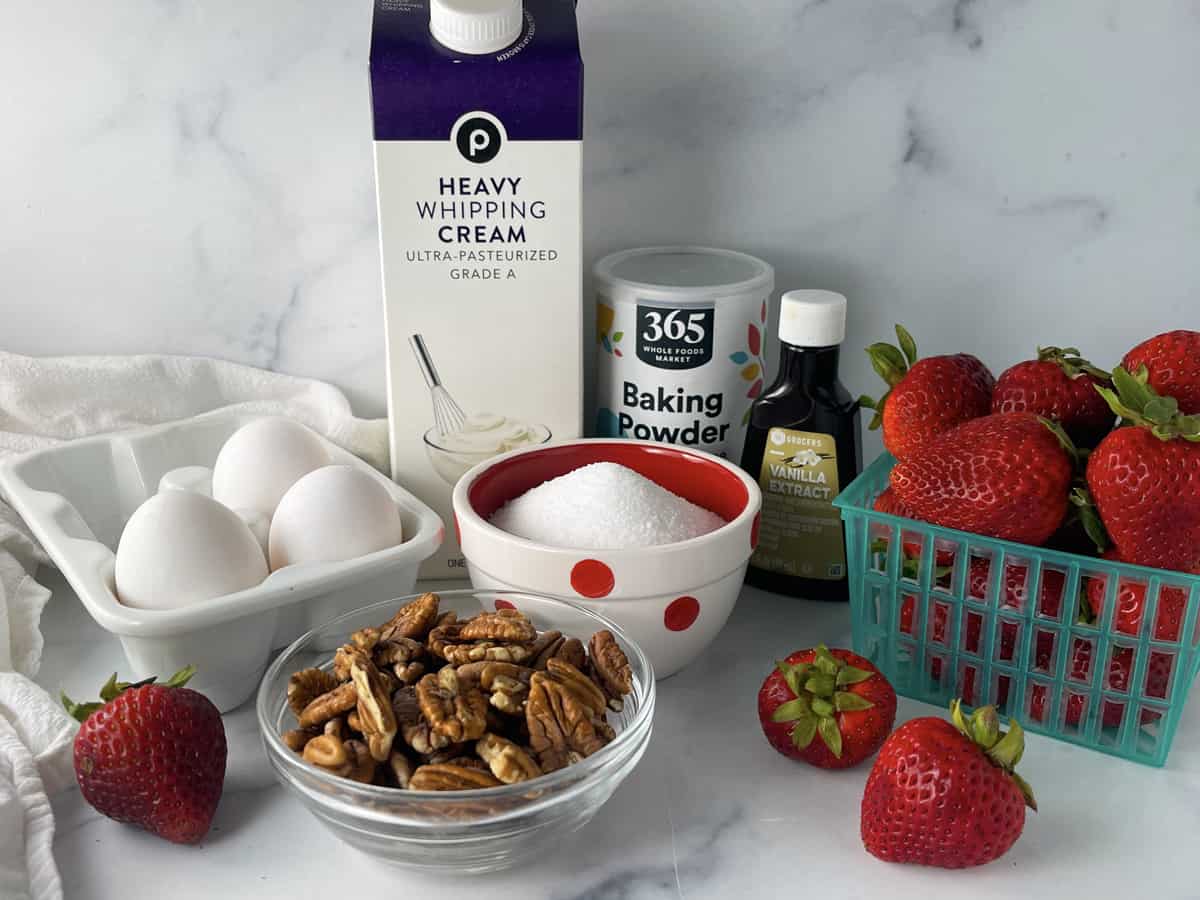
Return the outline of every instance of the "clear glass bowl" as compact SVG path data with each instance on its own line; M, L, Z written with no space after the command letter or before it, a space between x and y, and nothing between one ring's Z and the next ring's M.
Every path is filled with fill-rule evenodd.
M500 598L522 610L540 630L555 629L584 640L600 629L609 628L630 660L634 685L621 713L607 714L618 736L612 743L577 764L529 781L490 789L453 792L410 791L355 783L320 770L283 745L280 734L296 724L286 702L287 681L294 671L313 666L330 669L334 651L358 628L383 623L410 597L384 601L341 616L299 638L272 663L259 687L256 708L265 751L278 779L338 838L378 860L430 872L477 873L505 868L545 851L548 846L587 823L639 761L650 739L655 697L654 675L645 654L616 625L596 613L565 601L519 592L459 590L440 593L443 610L454 610L463 618L493 607Z
M476 465L508 451L509 450L481 451L475 452L449 449L438 444L439 436L437 428L430 428L423 435L427 456L433 468L446 483L453 487L462 476ZM526 443L531 446L546 444L552 439L551 430L544 425L530 425L531 439Z

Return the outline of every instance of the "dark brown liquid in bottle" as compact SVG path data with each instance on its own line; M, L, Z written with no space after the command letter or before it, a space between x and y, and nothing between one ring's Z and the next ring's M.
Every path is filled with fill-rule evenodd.
M838 488L844 490L862 469L862 454L858 404L837 378L840 346L805 348L782 343L779 373L775 381L753 405L740 465L755 479L759 478L771 428L780 428L831 436L836 447ZM747 583L776 593L828 601L848 601L848 582L844 565L839 579L805 577L757 568L752 560L746 579ZM764 490L764 520L772 497Z

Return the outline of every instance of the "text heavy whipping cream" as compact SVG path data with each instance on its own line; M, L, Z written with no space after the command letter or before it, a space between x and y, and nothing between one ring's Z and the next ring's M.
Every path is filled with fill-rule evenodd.
M774 278L771 266L747 254L696 247L665 247L625 251L605 257L596 264L598 367L598 416L595 431L602 436L620 436L689 446L737 460L740 454L751 404L763 388L763 335Z

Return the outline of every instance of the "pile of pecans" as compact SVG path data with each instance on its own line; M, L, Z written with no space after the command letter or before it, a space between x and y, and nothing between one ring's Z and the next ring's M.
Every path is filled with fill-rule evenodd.
M357 631L336 652L331 671L313 667L292 674L286 696L299 726L283 734L284 743L307 761L331 773L360 782L404 789L445 791L483 788L520 782L565 767L596 752L616 737L605 716L608 710L619 711L633 684L629 662L609 630L594 633L587 646L556 631L538 632L528 618L514 608L488 612L460 622L454 612L440 613L438 595L429 592L400 608L386 624Z

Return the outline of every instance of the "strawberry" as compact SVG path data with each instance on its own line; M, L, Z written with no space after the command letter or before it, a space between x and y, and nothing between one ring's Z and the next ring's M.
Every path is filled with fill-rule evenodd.
M1113 631L1137 637L1140 633L1143 621L1147 587L1145 583L1120 579L1117 588L1117 603L1112 622ZM1158 641L1173 642L1180 640L1188 596L1187 589L1163 584L1160 588L1153 638ZM1172 655L1152 649L1149 656L1145 680L1145 696L1166 700L1169 695L1173 670ZM1134 648L1118 645L1112 648L1108 663L1105 689L1123 692L1130 691L1134 660ZM1107 577L1102 576L1085 576L1083 590L1087 606L1083 620L1095 624L1103 613L1107 596ZM1093 643L1076 637L1072 642L1068 677L1082 686L1088 684L1093 654ZM1044 687L1035 684L1030 696L1030 719L1041 723L1048 711L1048 698ZM1065 723L1074 726L1082 722L1086 700L1081 694L1067 693ZM1103 702L1102 719L1104 727L1115 728L1121 724L1125 705L1106 698ZM1158 715L1150 710L1142 710L1141 722L1149 722ZM1103 556L1119 561L1119 557L1111 548ZM1044 664L1048 668L1049 653Z
M764 680L758 695L758 708L760 723L768 742L783 755L823 768L842 769L856 765L872 755L884 741L894 722L897 700L892 686L870 661L844 649L820 647L793 653Z
M1137 374L1145 366L1149 385L1159 394L1174 397L1185 414L1200 414L1200 331L1176 330L1152 337L1130 350L1123 359L1122 366L1128 372Z
M1093 647L1090 641L1077 639L1072 642L1071 654L1067 676L1082 686L1088 683ZM1040 723L1044 722L1049 710L1049 696L1044 685L1035 683L1030 690L1030 707L1029 716L1032 721ZM1066 699L1065 721L1068 725L1077 726L1082 720L1086 705L1086 698L1080 693L1067 692ZM1104 726L1113 727L1120 724L1122 708L1106 705L1104 712ZM1047 658L1042 668L1048 668L1049 659Z
M883 342L874 344L867 348L872 365L888 385L888 391L877 401L865 396L860 398L860 405L877 411L869 427L873 430L882 424L884 445L899 460L907 459L932 438L967 420L988 414L990 409L994 377L980 360L969 354L938 356L918 360L915 341L901 325L895 325L899 347Z
M1134 425L1111 432L1089 456L1086 471L1088 491L1120 559L1139 565L1185 571L1200 569L1200 416L1180 414L1175 398L1159 395L1153 388L1128 373L1122 366L1113 370L1114 391L1099 389L1115 412ZM903 501L909 502L904 494L897 492Z
M1147 665L1145 696L1164 700L1168 699L1173 668L1171 655L1152 650ZM1116 646L1110 658L1105 688L1112 691L1129 692L1134 661L1134 648ZM1094 645L1088 640L1075 639L1072 644L1068 676L1078 684L1080 691L1087 691ZM1066 692L1065 723L1071 726L1078 726L1085 715L1087 699L1082 693ZM1049 711L1049 697L1044 686L1034 684L1030 694L1030 720L1042 723ZM1126 704L1106 698L1102 698L1102 725L1107 728L1118 728L1121 724ZM1142 724L1157 720L1159 713L1145 708L1140 717Z
M1114 426L1114 415L1103 398L1095 389L1096 385L1106 386L1110 385L1110 375L1079 356L1076 348L1038 348L1037 358L1018 363L1001 374L997 380L992 397L991 409L992 413L1011 412L1030 412L1059 422L1075 442L1092 447Z
M1153 640L1172 642L1178 641L1186 612L1188 593L1186 588L1164 585L1160 587ZM1139 637L1143 618L1147 584L1120 578L1117 588L1117 604L1112 623L1113 631ZM1103 614L1107 593L1107 578L1102 575L1084 578L1087 603L1096 622ZM1103 554L1106 559L1124 561L1113 547Z
M1059 615L1064 589L1065 575L1058 570L1044 569L1039 590L1039 612L1045 616L1055 618ZM1024 608L1027 598L1027 567L1010 561L1005 567L1002 605L1019 611ZM968 597L984 599L988 596L991 561L982 557L971 557L968 575ZM984 620L981 615L971 615L965 609L961 637L961 650L976 655L982 654L982 628ZM947 628L950 607L932 598L928 603L933 620L927 638L931 643L949 648ZM1018 626L1013 622L999 620L999 640L994 650L997 659L1011 663L1016 661ZM915 636L916 595L905 595L902 600L898 624L899 632ZM1038 632L1035 642L1035 658L1039 667L1049 668L1053 638L1046 632ZM965 701L972 702L974 698L973 670L964 667L961 691ZM930 660L930 674L935 679L941 679L942 659L935 657ZM1000 682L997 701L1001 705L1006 704L1008 683Z
M1025 750L1022 727L1014 721L1006 734L1001 732L995 707L982 707L967 719L958 700L951 703L952 724L939 717L923 717L906 722L885 741L867 781L861 805L861 837L868 852L885 861L955 868L985 864L1003 855L1018 839L1023 830L1026 806L1037 809L1031 789L1013 770Z
M194 672L189 666L161 685L152 678L135 684L118 683L114 674L101 690L102 703L73 703L64 693L62 700L68 711L83 723L74 741L74 768L84 799L98 811L115 820L136 825L175 843L197 843L208 831L222 791L227 751L223 722L217 708L203 695L184 686Z
M913 518L909 510L901 503L892 489L888 486L876 498L873 504L873 509L880 512L905 518Z
M1040 544L1054 534L1066 516L1073 461L1051 429L1031 413L998 413L967 421L931 440L909 458L898 463L891 471L890 484L898 500L926 522L1026 544Z

